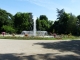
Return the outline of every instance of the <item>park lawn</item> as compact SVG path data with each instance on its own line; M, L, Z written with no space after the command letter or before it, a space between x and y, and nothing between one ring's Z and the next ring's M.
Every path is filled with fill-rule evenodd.
M5 37L1 36L0 35L0 39L12 39L25 40L71 40L80 39L80 37L78 36L66 36L66 35L63 37L55 37L57 38L51 37L32 37L34 36L30 37L26 36L28 37L22 37L10 36L3 36Z

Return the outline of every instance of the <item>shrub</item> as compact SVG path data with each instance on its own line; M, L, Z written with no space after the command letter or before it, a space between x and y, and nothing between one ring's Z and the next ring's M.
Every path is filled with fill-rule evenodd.
M27 35L29 34L25 34L25 37L29 36Z
M15 29L11 26L3 25L2 28L2 30L6 31L7 33L11 33L15 32Z

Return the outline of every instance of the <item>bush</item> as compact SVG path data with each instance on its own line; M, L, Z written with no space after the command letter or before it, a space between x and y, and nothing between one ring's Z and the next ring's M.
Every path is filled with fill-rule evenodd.
M12 26L8 26L4 25L2 26L2 30L3 30L8 33L14 33L15 31L15 30Z
M25 37L29 36L27 35L29 34L25 34Z

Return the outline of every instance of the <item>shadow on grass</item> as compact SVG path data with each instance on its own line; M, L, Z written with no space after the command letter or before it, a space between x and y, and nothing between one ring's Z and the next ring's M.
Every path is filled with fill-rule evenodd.
M80 57L71 55L59 56L55 56L55 54L40 54L34 55L24 56L24 54L19 54L15 53L17 54L12 53L10 54L0 54L0 60L80 60Z
M72 40L70 41L63 41L57 42L53 42L49 43L51 42L47 43L35 43L34 45L38 44L36 45L42 45L44 47L42 48L51 49L55 49L63 52L66 51L70 51L76 53L80 55L80 40Z

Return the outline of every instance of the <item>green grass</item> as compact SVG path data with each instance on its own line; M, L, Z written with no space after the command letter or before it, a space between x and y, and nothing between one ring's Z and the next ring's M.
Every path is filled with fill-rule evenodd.
M38 37L8 37L10 36L7 37L3 36L5 37L0 37L0 39L14 39L25 40L55 40L55 38L50 38Z
M80 39L80 36L66 36L62 37L62 40L73 40Z
M55 38L50 37L52 38L46 37L22 37L10 36L5 37L7 36L2 37L4 36L0 36L0 39L11 39L24 40L71 40L80 39L79 35L78 37L76 36L70 36L64 35L65 36L58 38L59 37Z

